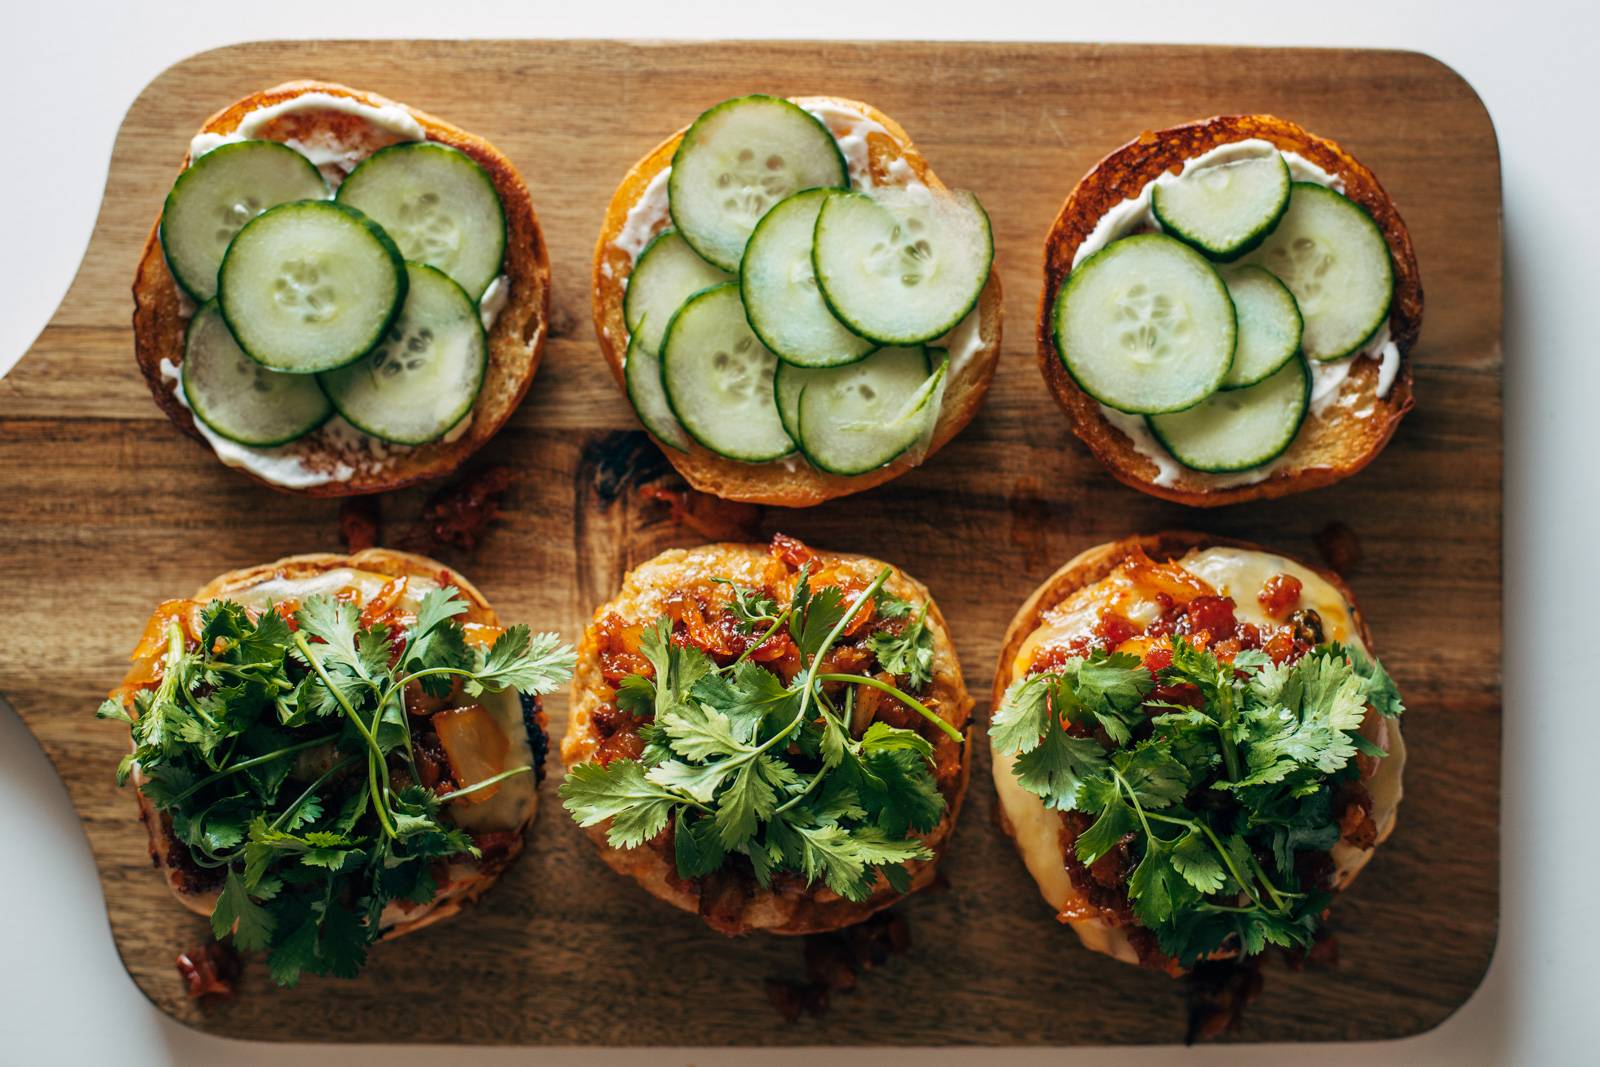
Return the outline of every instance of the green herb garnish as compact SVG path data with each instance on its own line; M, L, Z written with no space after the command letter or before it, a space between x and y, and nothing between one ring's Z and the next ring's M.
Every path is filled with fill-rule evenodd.
M471 838L442 815L444 803L535 768L524 765L442 795L419 785L405 690L414 681L434 696L444 696L458 683L469 698L513 688L529 696L550 691L569 677L574 655L552 634L532 635L526 626L511 627L487 651L469 647L456 617L469 609L454 589L444 588L424 595L412 626L396 634L384 625L361 627L358 608L328 596L312 596L294 614L295 628L273 609L253 618L236 602L214 600L201 609L198 647L188 648L182 623L171 620L160 685L134 694L132 714L116 699L106 700L96 715L126 723L136 747L117 768L120 786L138 766L143 795L166 816L194 864L221 884L211 919L214 935L247 950L265 950L274 981L292 986L303 972L350 977L360 971L389 901L429 902L434 898L433 860L479 853Z
M1229 944L1252 956L1271 944L1300 949L1310 948L1329 895L1300 886L1295 867L1296 850L1328 851L1341 838L1331 799L1336 784L1356 776L1355 754L1385 755L1357 732L1369 705L1391 718L1404 710L1392 681L1380 665L1353 648L1325 644L1285 667L1249 650L1227 663L1179 638L1173 639L1172 664L1158 673L1162 684L1193 686L1203 706L1193 707L1148 700L1156 681L1136 656L1096 652L1011 684L993 718L990 735L999 752L1016 757L1012 771L1019 783L1053 809L1081 811L1097 817L1075 840L1077 859L1089 865L1127 839L1136 866L1126 888L1135 917L1156 935L1162 951L1186 966ZM1091 736L1066 731L1069 723L1087 727Z
M933 745L917 732L874 721L857 737L851 732L854 687L865 684L889 694L960 743L963 733L911 695L874 677L824 671L821 664L859 610L879 593L891 572L885 569L847 604L837 586L812 590L804 567L787 607L736 585L730 609L756 639L752 651L784 628L799 648L802 667L789 685L745 655L721 668L700 650L673 641L670 620L661 617L641 638L640 649L653 666L653 677L630 675L618 686L617 706L651 720L639 731L646 744L641 759L575 765L559 790L568 812L585 828L611 819L606 838L613 847L634 849L672 825L676 867L685 879L709 875L735 854L746 857L760 886L768 886L775 871L793 871L854 901L870 897L880 874L901 892L909 885L903 863L933 855L914 835L937 827L947 807L931 769ZM917 614L919 633L899 640L926 682L932 645ZM826 687L844 685L842 702ZM913 651L926 642L926 662ZM883 662L890 674L909 674Z

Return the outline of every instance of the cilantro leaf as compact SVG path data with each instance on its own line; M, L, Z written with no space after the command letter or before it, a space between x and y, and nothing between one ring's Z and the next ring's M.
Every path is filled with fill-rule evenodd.
M570 675L575 661L574 652L561 644L559 635L552 633L533 635L525 624L517 624L501 634L463 685L469 696L478 696L485 691L496 692L511 688L528 695L548 693L561 686Z
M934 653L933 636L925 624L927 605L924 601L915 618L905 624L898 634L885 630L876 631L868 638L867 646L883 669L897 677L905 678L912 689L919 690L931 683Z
M615 848L632 848L655 837L664 829L673 810L684 803L684 797L647 781L643 765L634 760L616 760L604 766L593 763L582 763L571 768L558 790L564 805L582 827L589 827L609 819L614 820L607 833L608 842Z
M267 910L250 899L243 880L237 872L230 869L210 917L213 934L219 941L231 935L235 945L242 950L257 950L266 948L270 942L274 927L274 918Z

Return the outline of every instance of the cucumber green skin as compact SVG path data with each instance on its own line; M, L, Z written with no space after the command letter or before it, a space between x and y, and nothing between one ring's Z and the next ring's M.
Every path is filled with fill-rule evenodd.
M1235 385L1225 384L1220 387L1220 391L1229 391L1252 386L1260 383L1279 371L1292 359L1299 355L1300 339L1303 335L1304 322L1296 300L1286 285L1266 268L1254 265L1247 265L1236 269L1242 271L1259 271L1265 275L1283 292L1293 313L1295 322L1295 344L1286 354L1282 360L1265 373L1252 380ZM1236 337L1236 356L1238 342Z
M1343 351L1335 354L1326 354L1309 357L1319 362L1329 362L1347 357L1359 351L1369 343L1388 320L1393 306L1394 278L1393 250L1389 247L1388 240L1372 215L1362 205L1330 188L1311 182L1292 182L1290 192L1291 199L1298 187L1302 187L1335 197L1354 208L1366 222L1386 250L1386 262L1389 278L1389 299L1377 315L1370 330L1359 340Z
M1066 282L1058 291L1052 311L1052 341L1063 369L1078 387L1095 401L1117 410L1123 410L1100 398L1075 374L1067 357L1061 334L1061 319L1070 291L1095 261L1126 241L1153 238L1177 241L1158 234L1137 234L1111 242L1073 269ZM1219 391L1221 382L1226 378L1232 362L1231 357L1229 363L1223 367L1209 392L1190 404L1160 412L1124 412L1128 414L1165 414L1188 409L1202 402ZM1217 283L1234 319L1234 345L1236 349L1238 335L1237 316L1225 285L1219 273ZM1178 242L1184 248L1190 247Z
M378 241L394 264L396 275L396 298L387 316L364 349L341 362L307 371L286 371L262 360L240 338L234 323L228 316L226 303L223 299L221 280L225 275L228 262L238 245L238 235L231 244L219 269L218 301L223 316L241 349L253 359L270 369L286 373L319 373L351 365L368 355L381 341L399 315L404 305L408 287L406 264L397 246L381 227L355 208L329 200L314 201L296 201L277 206L263 213L246 225L245 229L276 213L315 204L343 212L366 228Z
M763 458L756 459L731 454L702 439L684 419L666 384L667 370L667 360L666 355L673 330L683 313L691 304L721 290L731 287L737 290L737 281L731 281L701 290L685 301L674 314L663 336L662 351L657 357L662 381L662 390L675 419L689 437L702 447L713 453L736 462L755 464L772 462L794 454L799 450L791 438L791 446L787 451ZM774 377L774 404L776 404L776 371ZM784 420L780 411L780 424ZM779 370L784 365L778 361Z
M980 302L993 270L994 246L992 224L988 213L975 195L970 199L979 212L987 245L987 264L981 280L967 305L947 323L937 330L913 337L900 338L870 335L846 317L829 297L826 286L821 283L822 273L818 266L815 240L813 244L813 271L819 282L819 289L827 306L841 324L852 332L884 347L910 347L928 342L943 336L962 322ZM864 193L846 192L838 195L871 198ZM826 210L825 204L823 211L818 213L817 227L821 227Z
M1312 376L1304 358L1297 353L1293 358L1301 361L1303 392L1300 417L1277 449L1270 454L1251 462L1232 465L1204 466L1192 465L1177 454L1168 440L1161 432L1155 420L1146 416L1146 425L1165 450L1179 463L1189 469L1207 473L1226 474L1256 469L1274 461L1291 447L1309 415Z
M798 197L830 192L827 188L812 188L795 192L784 201L775 204L755 227L746 246L746 255L741 261L738 277L747 320L753 332L779 359L783 364L809 368L822 368L848 365L861 361L876 351L876 347L868 347L858 355L850 355L829 361L804 362L790 358L773 345L759 323L758 317L750 311L750 302L746 297L748 278L746 267L749 259L748 251L779 206ZM860 337L852 327L839 320L842 327L850 333ZM826 303L826 295L822 294L824 302L831 312L832 305ZM813 272L815 267L813 256Z
M780 420L792 439L796 441L800 450L813 465L817 465L805 451L805 447L800 435L799 416L798 409L789 411L782 402L782 393L781 380L794 376L805 376L807 371L834 369L825 367L802 367L780 361L774 377L774 401L778 409ZM932 349L924 347L923 351L926 373L931 374L934 362L933 353L937 352L947 355L947 349ZM863 360L870 357L873 353L869 353ZM852 364L841 364L847 366Z
M801 430L799 412L795 412L795 426L790 430L789 419L779 404L780 419L791 436L797 443L798 449L811 466L826 473L849 477L856 476L880 469L893 463L917 445L917 439L913 439L902 449L878 463L863 466L856 469L846 469L824 463L807 450ZM934 366L928 348L923 348L925 370L931 374ZM828 368L804 368L794 367L796 371L832 369ZM775 375L774 392L775 403L777 398L777 386ZM789 366L780 362L779 373Z
M358 430L387 443L408 446L418 446L436 441L445 436L472 411L488 377L489 352L486 333L477 314L477 303L456 281L443 271L423 263L407 262L406 269L432 273L457 290L473 311L472 319L476 324L480 340L481 357L478 389L466 403L453 421L437 433L427 438L411 439L392 436L361 422L340 406L338 399L328 387L322 373L317 373L317 383L337 413Z
M674 208L672 192L678 170L678 158L693 145L702 126L708 119L722 111L750 101L776 102L788 106L818 126L827 137L835 152L841 176L840 189L848 189L849 177L848 164L831 131L820 119L787 99L766 94L749 94L724 101L703 112L686 131L674 153L672 163L672 174L668 180L668 201L674 229L678 230L693 250L713 265L736 275L740 266L720 263L696 244L694 239L680 224Z
M322 416L298 432L278 439L266 441L249 441L241 439L221 428L205 418L202 404L198 404L188 390L187 380L180 365L179 386L183 391L191 415L220 437L247 447L258 448L276 447L288 444L317 430L333 417L335 409L330 402ZM206 308L216 302L213 298L200 306L185 327L184 351L187 352L191 335Z
M1238 244L1228 249L1218 249L1206 244L1198 238L1189 234L1171 222L1162 212L1160 206L1160 185L1153 188L1151 198L1151 212L1163 230L1192 247L1213 261L1227 263L1233 262L1259 247L1277 226L1287 211L1294 183L1286 184L1285 193L1271 217ZM1287 162L1279 153L1278 158L1281 166L1287 171Z
M181 289L196 303L205 303L209 298L189 280L183 277L169 252L165 221L184 185L204 162L222 153L227 153L247 145L273 144L301 158L313 175L326 187L326 181L312 162L288 146L269 141L242 141L221 145L196 159L176 179L163 204L162 220L158 227L158 236L169 271Z
M639 347L636 338L631 339L625 356L624 373L625 392L637 418L656 441L679 452L687 452L687 448L661 427L659 427L646 415L635 394L634 385L634 377L626 362L633 360ZM679 435L688 436L687 432L680 423L675 422L673 427ZM658 369L658 377L660 361L657 357ZM670 408L670 397L668 403Z
M334 197L342 203L348 189L360 187L350 185L363 169L379 158L398 151L435 151L449 153L471 168L481 179L493 196L500 209L500 248L499 265L503 268L505 253L509 240L509 230L505 215L505 207L491 176L475 159L458 149L434 141L398 142L380 149L360 162L341 184ZM494 280L492 275L484 289L476 294L467 294L476 303Z
M670 227L661 231L652 237L640 251L634 263L630 273L630 282L624 290L622 305L623 309L624 323L630 334L630 342L632 334L637 330L638 320L629 309L631 296L635 292L635 288L631 282L632 275L637 274L651 252L663 241L679 235L677 230ZM692 297L712 286L707 286L688 295ZM689 245L691 252L694 246ZM725 283L717 282L712 285Z

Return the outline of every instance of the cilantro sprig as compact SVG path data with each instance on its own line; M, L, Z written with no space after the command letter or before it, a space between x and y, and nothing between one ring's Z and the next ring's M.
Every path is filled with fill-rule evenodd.
M1226 662L1178 637L1173 640L1171 665L1153 676L1135 656L1096 651L1011 684L993 718L990 736L1000 753L1014 758L1012 772L1022 787L1056 810L1083 812L1096 818L1075 840L1076 859L1087 866L1124 843L1136 865L1125 888L1133 914L1156 936L1162 950L1185 967L1230 944L1249 956L1272 944L1304 950L1312 944L1329 895L1300 883L1294 862L1297 850L1329 851L1341 836L1333 808L1333 789L1356 774L1355 755L1385 755L1358 732L1368 707L1392 718L1404 710L1396 687L1381 666L1357 649L1325 644L1286 666L1249 650ZM1197 707L1151 699L1157 680L1167 687L1188 686L1201 697Z
M457 617L469 609L454 589L438 587L421 598L414 621L398 633L383 625L362 626L355 606L328 596L309 596L289 621L273 609L254 616L234 601L214 600L200 610L198 639L191 648L180 620L169 621L160 684L134 693L131 710L109 698L96 714L127 725L135 747L117 767L119 786L137 769L142 793L170 822L199 876L220 889L211 917L213 933L242 949L265 951L274 981L292 986L303 973L354 976L380 932L379 919L391 900L425 904L437 894L432 863L447 856L481 855L471 838L444 815L447 802L535 769L525 764L441 795L420 785L406 693L413 681L437 698L459 686L468 697L514 689L530 696L555 689L570 673L574 655L552 634L533 635L524 625L510 628L487 649L470 647Z
M796 872L810 884L822 882L839 895L857 902L871 896L880 876L900 892L909 887L908 861L931 858L932 853L915 835L935 829L947 808L932 771L933 745L918 732L875 720L857 737L852 731L856 686L875 687L923 717L959 743L965 735L914 696L874 676L823 670L828 653L869 600L905 615L911 607L882 592L891 571L885 569L847 604L838 586L812 587L804 567L787 606L735 584L730 609L753 641L736 661L721 667L699 649L674 641L670 619L660 618L641 636L640 649L654 670L624 678L616 691L618 707L649 721L639 730L645 745L641 758L575 765L559 789L566 808L584 828L609 821L607 840L614 848L636 848L672 827L675 866L683 878L703 878L736 856L744 857L763 888L778 871ZM899 670L874 649L883 668L921 689L931 677L932 639L923 626L925 605L894 643L917 673ZM749 657L781 631L788 633L800 653L802 668L788 684Z

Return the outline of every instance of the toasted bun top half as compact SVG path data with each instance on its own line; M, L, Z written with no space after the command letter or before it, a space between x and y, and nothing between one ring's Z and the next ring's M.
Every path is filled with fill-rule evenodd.
M722 457L692 442L686 452L657 441L666 457L695 489L730 500L804 508L885 483L926 460L972 420L986 394L1000 355L1002 327L1002 290L997 256L977 307L982 348L947 382L940 416L929 445L919 455L907 454L879 469L855 476L841 476L814 469L798 456L763 464L748 464ZM627 173L610 200L595 248L592 286L594 322L600 349L618 387L625 391L623 369L629 336L623 313L623 299L635 257L616 243L628 221L628 216L657 175L670 166L687 126L657 145ZM854 112L884 132L868 128L865 138L872 177L876 184L893 185L901 162L916 179L936 191L947 190L903 128L880 110L858 101L828 96L791 97L797 105ZM671 224L665 219L656 232Z
M524 396L537 369L548 330L550 273L547 249L524 181L509 159L487 141L427 113L375 94L329 82L304 80L285 83L240 99L205 120L200 133L232 134L249 113L310 93L327 94L375 107L400 108L424 129L427 139L460 150L484 168L498 192L506 220L506 245L502 272L508 280L508 297L488 333L489 367L466 429L459 437L412 447L384 445L380 454L355 448L321 428L288 446L312 469L329 470L342 462L354 470L350 477L291 489L239 468L256 480L275 489L322 497L358 495L385 491L448 475L498 431ZM204 443L191 414L176 396L177 383L162 374L162 363L182 364L185 332L193 307L168 269L159 238L159 215L147 238L133 283L135 359L158 405L179 428ZM277 119L263 134L284 140L309 133L329 136L371 134L364 119L343 112L307 110ZM186 152L180 171L193 162ZM384 143L403 140L391 135Z
M1393 201L1370 170L1334 142L1270 114L1216 117L1155 132L1147 132L1103 158L1070 192L1045 241L1044 283L1037 320L1037 353L1041 372L1077 435L1118 480L1148 493L1183 504L1211 506L1275 497L1331 484L1359 471L1379 454L1414 401L1410 352L1421 330L1423 291L1410 235ZM1077 250L1108 211L1138 194L1161 173L1180 171L1184 162L1219 146L1255 138L1306 159L1342 181L1344 195L1370 213L1389 246L1394 269L1394 291L1389 320L1390 335L1402 355L1399 370L1386 396L1376 397L1379 364L1361 357L1352 363L1342 392L1369 398L1358 409L1333 403L1321 415L1309 413L1294 443L1263 480L1244 484L1183 468L1170 484L1158 484L1159 466L1135 449L1130 438L1107 420L1099 403L1079 388L1064 367L1053 338L1052 313L1058 292L1070 273Z

